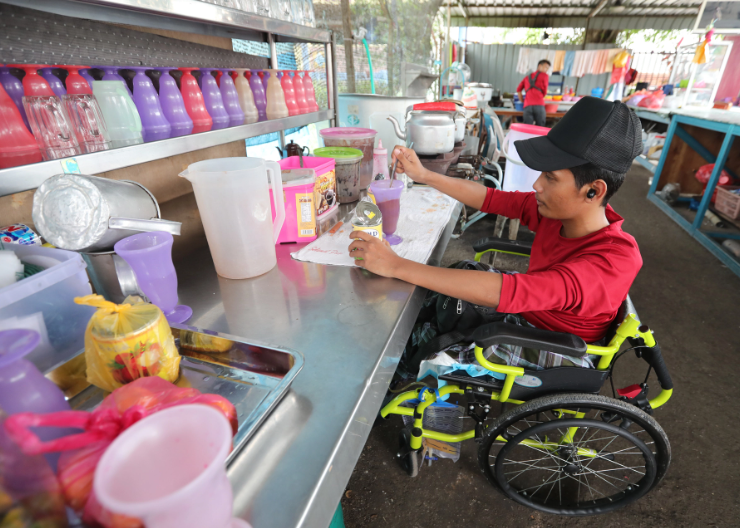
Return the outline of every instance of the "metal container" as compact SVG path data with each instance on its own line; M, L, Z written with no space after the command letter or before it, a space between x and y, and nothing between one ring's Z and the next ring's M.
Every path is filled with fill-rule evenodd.
M114 180L79 174L60 174L46 180L36 191L33 202L33 220L40 234L50 243L59 248L90 253L110 250L117 241L142 231L164 231L179 235L181 223L160 220L160 212L156 199L145 187L135 182Z
M338 95L338 109L339 127L360 127L373 129L377 131L376 139L381 140L385 148L392 152L394 146L405 144L402 140L398 139L391 124L386 118L390 115L394 116L400 123L404 120L406 108L410 105L425 102L424 97L394 97L371 94L339 94Z
M420 111L412 111L407 114L406 126L405 131L402 131L398 122L394 116L386 118L393 123L395 131L398 137L405 140L407 144L414 143L413 150L421 155L432 155L448 153L453 150L456 133L456 124L453 118L454 113L448 112Z
M355 207L354 215L351 221L354 230L358 231L362 231L372 236L381 240L383 239L382 226L382 214L378 206L371 201L366 201L364 199Z
M493 95L493 85L488 83L481 83L473 82L466 85L467 87L471 88L476 95L476 99L479 107L485 105L489 101L490 101Z
M89 253L81 254L87 265L87 271L91 282L96 292L108 300L120 305L128 295L138 295L145 297L138 285L134 271L124 260L113 251Z
M467 119L464 113L459 113L454 116L455 128L455 144L463 141L465 134L465 130L467 122Z

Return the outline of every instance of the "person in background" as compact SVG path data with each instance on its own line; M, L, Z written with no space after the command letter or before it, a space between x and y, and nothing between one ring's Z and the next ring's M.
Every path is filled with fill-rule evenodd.
M551 65L548 60L544 59L539 61L537 70L526 77L520 82L517 88L517 92L524 105L523 116L525 124L535 124L538 126L545 126L546 116L544 102L544 98L547 92L549 81L548 71ZM524 98L521 91L526 89L526 95Z

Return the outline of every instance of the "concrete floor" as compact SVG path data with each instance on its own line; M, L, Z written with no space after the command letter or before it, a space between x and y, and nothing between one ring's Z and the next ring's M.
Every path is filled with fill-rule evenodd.
M477 445L473 440L463 443L462 455L457 464L445 459L422 468L418 477L412 480L395 463L398 432L402 426L400 416L375 425L342 499L346 528L377 527L561 527L631 527L736 526L740 524L740 447L735 443L740 413L739 364L740 346L740 280L647 199L649 172L635 164L622 188L612 200L612 205L626 220L623 228L637 239L645 263L630 292L641 319L654 330L675 383L674 397L654 415L669 437L674 458L663 482L638 502L622 510L596 518L567 518L544 514L520 506L496 491L487 481L477 465ZM456 241L451 241L445 259L447 263L474 256L469 244L493 231L493 222L485 219ZM618 387L640 382L645 372L645 363L629 354L621 361L614 381ZM509 268L517 262L496 262L497 267ZM658 387L653 375L651 387Z

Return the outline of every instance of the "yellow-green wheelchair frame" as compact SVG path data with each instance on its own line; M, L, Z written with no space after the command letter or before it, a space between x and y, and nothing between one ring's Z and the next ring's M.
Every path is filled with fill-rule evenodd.
M422 400L416 407L402 407L403 402L419 398L422 388L404 392L392 399L380 412L383 419L392 414L414 417L413 427L421 431L421 436L410 436L410 447L414 450L421 450L423 438L452 443L475 438L475 428L455 435L424 429L423 424L423 416L426 408L435 403L438 396L432 391L424 390L421 396ZM652 332L648 329L641 331L641 324L636 315L630 313L620 325L608 346L587 345L587 354L600 356L596 370L608 370L615 356L619 351L624 341L629 338L643 338L646 347L654 347L656 343ZM516 378L524 375L524 368L497 364L488 361L483 355L483 349L475 346L475 356L479 364L488 370L506 375L501 392L492 392L490 400L520 405L523 401L508 398ZM558 441L545 444L526 440L531 446L554 451L561 444L568 443L578 429L571 428ZM670 399L673 389L662 389L658 396L648 401L653 409L660 407ZM465 390L457 385L451 383L438 390L440 398L449 394L465 394ZM562 414L572 414L574 418L583 418L583 413L562 408ZM581 448L578 453L583 456L593 456L590 450ZM505 438L498 436L497 441L507 442Z

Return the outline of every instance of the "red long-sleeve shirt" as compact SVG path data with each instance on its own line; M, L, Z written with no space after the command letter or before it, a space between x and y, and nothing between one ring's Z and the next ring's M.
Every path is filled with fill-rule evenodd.
M524 78L519 84L516 91L519 92L526 88L526 93L524 99L524 107L531 106L540 106L544 105L544 96L547 92L549 81L549 77L547 73L540 72L538 77L536 72L533 73ZM533 78L537 76L535 86L538 88L531 87L529 79L530 75Z
M524 274L504 274L500 300L497 311L521 314L527 321L539 328L576 334L589 343L603 338L643 263L636 240L621 229L623 219L610 206L606 206L606 216L610 225L592 234L577 238L565 238L560 234L562 221L545 218L539 214L534 193L506 192L489 189L481 211L520 220L536 233L532 248L528 271Z

